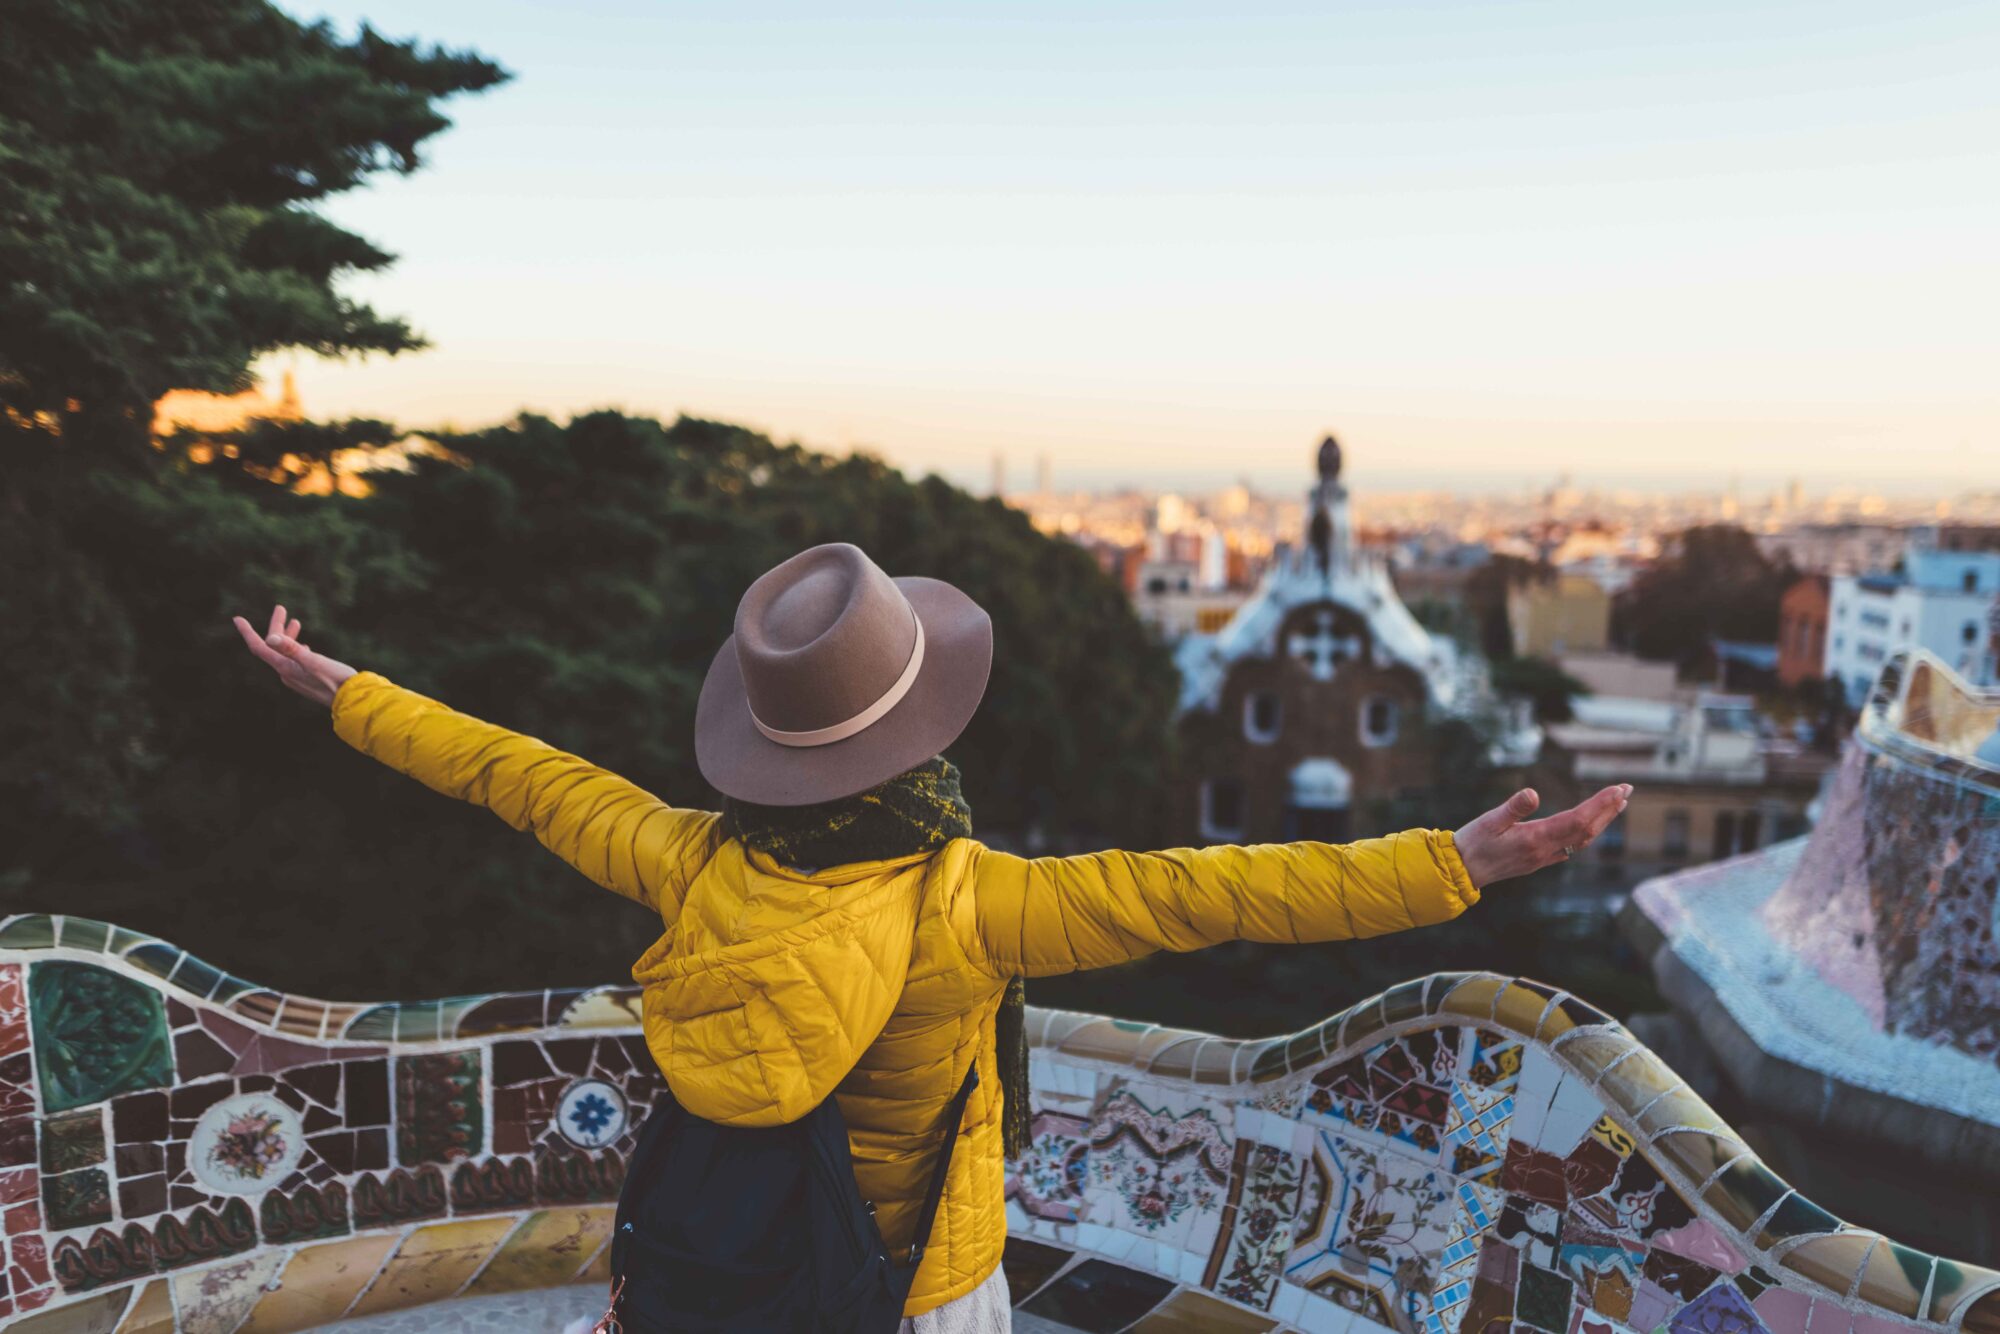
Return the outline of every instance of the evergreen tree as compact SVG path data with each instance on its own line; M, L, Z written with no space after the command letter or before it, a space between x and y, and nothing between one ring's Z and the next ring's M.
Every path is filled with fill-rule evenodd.
M153 401L169 389L241 390L253 359L274 348L301 347L325 354L404 351L421 344L408 325L340 294L338 278L388 265L391 255L315 212L313 205L382 171L415 171L423 142L449 124L436 105L451 95L488 88L507 76L477 55L389 40L365 27L350 41L325 24L303 24L262 0L10 0L0 30L0 410L62 424L64 443L95 450L143 445Z

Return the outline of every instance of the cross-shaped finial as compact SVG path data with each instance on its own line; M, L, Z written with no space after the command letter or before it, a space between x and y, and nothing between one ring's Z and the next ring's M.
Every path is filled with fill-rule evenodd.
M1332 612L1323 610L1316 615L1314 632L1310 635L1295 633L1287 640L1290 655L1305 662L1314 678L1323 681L1330 681L1341 663L1361 656L1361 643L1355 635L1338 636L1334 633Z

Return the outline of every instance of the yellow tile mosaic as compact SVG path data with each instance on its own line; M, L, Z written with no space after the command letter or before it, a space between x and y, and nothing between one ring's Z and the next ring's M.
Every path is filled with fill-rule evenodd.
M1482 1023L1490 1022L1495 999L1508 980L1491 974L1476 974L1465 979L1447 993L1440 1007L1441 1013L1456 1016Z
M1650 1102L1636 1117L1638 1129L1649 1137L1671 1129L1701 1130L1714 1134L1728 1133L1729 1125L1704 1100L1690 1090L1682 1087Z
M117 1334L175 1334L175 1316L168 1282L162 1278L148 1282L139 1292L117 1328Z
M1721 1168L1750 1153L1748 1147L1731 1135L1720 1135L1689 1131L1669 1131L1651 1141L1651 1149L1675 1168L1692 1187L1699 1189Z
M404 1308L456 1294L473 1276L517 1224L512 1216L431 1225L414 1230L384 1266L380 1274L352 1305L351 1315L363 1315Z
M1523 1036L1532 1037L1540 1025L1543 1017L1555 998L1554 989L1522 979L1515 979L1499 992L1494 1007L1493 1020L1496 1025Z
M266 1293L237 1334L290 1334L341 1318L358 1295L371 1283L402 1240L396 1233L360 1237L304 1247L292 1254L276 1290Z
M1935 1258L1886 1240L1879 1241L1872 1250L1857 1293L1862 1300L1897 1315L1914 1317L1919 1314L1931 1277Z
M1872 1250L1881 1239L1873 1232L1855 1230L1809 1239L1790 1248L1779 1258L1779 1265L1841 1296L1848 1293Z
M615 1210L611 1206L542 1211L523 1219L516 1230L507 1237L490 1261L465 1290L473 1294L558 1286L571 1283L611 1234Z

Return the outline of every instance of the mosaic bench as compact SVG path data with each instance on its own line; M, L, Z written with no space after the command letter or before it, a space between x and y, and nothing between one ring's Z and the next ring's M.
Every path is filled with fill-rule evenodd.
M1065 1012L1031 1010L1034 1143L1009 1174L1007 1275L1019 1309L1060 1327L1094 1331L1394 1331L1410 1334L1871 1334L1918 1328L2000 1334L2000 1274L1915 1251L1841 1222L1785 1186L1671 1070L1604 1013L1539 983L1484 974L1441 974L1409 982L1291 1038L1243 1042ZM0 1323L20 1334L280 1334L426 1302L603 1280L611 1213L634 1134L661 1084L639 1035L636 991L622 986L367 1006L302 999L230 977L160 940L86 919L18 915L0 922L0 1207L7 1257Z

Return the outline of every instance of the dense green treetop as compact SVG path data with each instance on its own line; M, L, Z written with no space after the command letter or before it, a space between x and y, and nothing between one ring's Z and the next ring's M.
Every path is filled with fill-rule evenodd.
M251 361L269 350L296 346L327 354L405 350L420 345L410 327L336 291L340 275L385 267L391 256L314 211L313 204L383 171L413 172L423 142L449 124L436 105L451 95L491 87L507 75L477 55L388 40L367 28L345 40L325 24L303 24L262 0L9 0L0 23L0 407L25 415L105 417L128 424L87 438L87 448L142 440L150 404L170 388L243 389Z
M617 977L657 928L502 825L361 759L334 740L324 715L277 688L244 657L226 618L280 601L305 620L309 641L346 661L586 756L683 805L713 803L692 761L693 702L742 591L759 572L808 544L856 541L892 572L943 576L975 596L994 616L997 655L986 704L950 754L962 767L980 833L1010 842L1036 829L1060 846L1155 843L1171 755L1174 671L1115 586L1080 548L1036 532L1022 514L932 479L911 480L870 456L832 457L709 421L659 422L604 412L560 424L538 416L444 439L403 471L373 471L367 497L303 495L244 470L252 460L366 444L380 424L272 424L245 434L238 461L196 465L182 451L151 453L141 469L92 469L55 486L52 456L29 450L0 479L0 506L60 491L60 506L22 505L0 521L0 656L13 680L0 712L0 904L103 916L177 940L248 976L284 957L294 986L347 993L413 994Z
M1674 660L1685 670L1699 664L1715 639L1769 644L1776 641L1782 593L1798 576L1788 563L1767 558L1750 532L1732 525L1699 525L1676 535L1658 560L1642 570L1614 605L1614 634L1641 657Z

